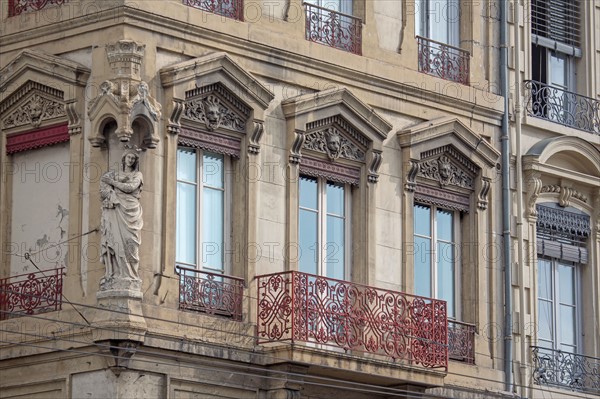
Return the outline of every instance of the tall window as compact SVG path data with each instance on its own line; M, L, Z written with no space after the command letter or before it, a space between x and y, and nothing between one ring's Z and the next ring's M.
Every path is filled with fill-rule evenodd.
M415 23L417 35L443 43L458 47L460 43L459 38L460 16L460 11L459 0L416 0L415 9Z
M176 263L182 266L201 269L207 272L222 274L228 272L224 256L224 250L229 234L229 214L227 210L228 198L227 182L225 170L229 159L220 154L199 150L180 147L177 154L177 196L176 237Z
M532 79L534 83L533 91L538 97L544 96L537 99L539 103L536 108L540 116L571 126L578 124L569 115L576 108L577 99L564 92L569 91L576 92L575 65L576 59L582 55L580 45L580 12L578 0L532 0L531 6L532 50ZM554 89L544 89L545 85L552 86Z
M322 178L316 178L301 176L299 183L299 244L300 250L299 271L341 280L347 279L350 242L350 225L348 217L350 204L349 186L329 181Z
M548 258L539 258L538 263L538 345L549 349L553 349L571 353L577 353L578 320L577 313L577 297L578 287L577 270L573 262L565 262Z
M415 291L417 295L445 300L448 307L447 311L448 317L455 318L459 317L456 297L458 281L457 250L457 238L458 222L456 212L433 206L414 204L414 243L415 247L414 264Z

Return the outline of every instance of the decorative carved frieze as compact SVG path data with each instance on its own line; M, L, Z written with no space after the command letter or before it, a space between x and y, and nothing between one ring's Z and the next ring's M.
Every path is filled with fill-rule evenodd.
M588 197L575 189L568 187L557 185L546 185L541 188L541 193L555 193L560 194L559 199L559 203L562 207L571 206L571 198L574 198L586 203L588 202Z
M359 147L343 136L339 130L334 127L329 127L323 130L315 132L306 133L303 148L310 150L327 154L330 160L333 161L340 157L347 159L361 162L365 162L365 154Z
M66 114L64 102L36 93L3 118L3 127L6 129L22 126L30 124L35 128L39 127L42 121L64 117Z
M446 190L442 190L424 185L417 185L415 189L414 200L417 202L442 207L446 209L455 210L463 212L469 212L470 206L470 200L469 196L450 192Z
M306 131L321 130L326 127L331 126L337 127L340 130L345 132L354 140L360 145L364 147L368 147L369 143L366 137L344 119L338 115L335 116L321 119L316 121L310 122L306 124Z
M217 96L211 94L206 97L186 100L184 115L187 120L204 123L208 131L213 131L220 127L230 129L244 134L246 130L246 121L238 115L226 104Z
M418 176L429 179L438 181L441 187L450 185L473 190L473 178L462 169L452 162L448 156L443 155L438 158L421 162L419 166Z
M318 177L322 177L326 179L341 183L347 183L353 185L359 185L360 179L360 170L335 163L320 160L304 156L300 163L300 173L310 176Z
M184 128L182 128L178 138L179 144L189 147L200 148L210 151L239 158L241 145L240 140L232 138L228 136L212 133L211 134L196 130Z

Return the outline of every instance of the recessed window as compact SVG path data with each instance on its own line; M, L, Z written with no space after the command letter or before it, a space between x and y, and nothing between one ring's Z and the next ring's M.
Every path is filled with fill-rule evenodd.
M457 243L458 217L457 212L433 206L414 204L414 237L415 253L414 260L415 291L417 295L445 300L447 304L447 311L448 317L457 318L458 311L456 298L457 294L458 266L456 261L458 248Z
M347 279L349 266L350 230L350 224L348 219L350 202L349 185L332 182L322 178L316 178L301 176L299 182L299 244L300 250L299 271L341 280Z

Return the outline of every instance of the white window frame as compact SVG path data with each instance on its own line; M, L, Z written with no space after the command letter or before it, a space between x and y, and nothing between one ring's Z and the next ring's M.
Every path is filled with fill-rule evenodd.
M454 263L454 317L448 316L450 319L461 320L461 304L460 299L461 285L461 281L460 277L461 273L460 250L461 243L460 218L460 212L437 206L415 202L413 205L413 213L416 206L430 207L430 229L431 235L430 237L418 234L414 230L412 234L416 237L426 238L431 240L430 264L430 289L432 298L443 299L438 296L438 274L437 249L438 241L446 241L438 240L437 233L437 219L435 216L438 209L452 213L453 225ZM416 289L416 278L417 274L415 269L413 282ZM415 247L415 256L421 256L420 252Z
M460 47L460 0L415 0L415 31L416 35L456 47ZM445 20L447 40L443 40L435 36L432 27L441 25ZM452 6L459 10L458 21L451 21L444 18L449 16L449 10ZM439 6L446 7L446 11L442 10L435 10ZM431 21L432 17L440 20L438 21Z
M539 304L541 300L547 302L547 298L540 298L540 292L541 288L539 285L540 261L549 262L552 270L552 280L551 285L552 293L551 297L552 305L552 315L553 319L551 324L553 339L552 341L540 338L537 333L538 346L547 349L564 351L561 345L561 332L559 319L560 317L560 287L559 264L566 265L573 268L574 272L574 285L573 289L575 294L575 329L574 333L575 341L575 349L572 353L577 354L581 353L582 345L581 333L582 331L581 296L580 287L581 289L580 270L581 265L573 262L568 262L553 258L547 257L539 257L537 260L538 270L536 308L537 306L537 323L539 329L540 324L541 310Z
M340 185L344 187L344 268L344 274L343 279L349 282L351 275L351 267L352 263L351 254L352 241L351 226L351 217L352 213L351 204L351 185L340 183L321 177L316 177L304 175L300 175L299 183L302 178L312 179L317 181L317 239L316 248L308 248L309 254L305 252L307 249L301 248L302 252L302 256L315 256L317 260L317 275L327 277L327 271L328 243L324 242L327 230L327 184L331 183ZM301 214L300 210L316 211L313 209L302 207L298 202L298 213L299 219ZM301 226L298 219L298 231ZM300 195L300 186L299 188L299 197Z
M230 247L232 230L231 215L232 191L231 172L231 160L229 156L197 148L182 146L178 146L177 151L183 150L196 152L196 182L183 181L176 175L177 184L181 182L188 184L192 184L196 186L196 244L195 264L185 263L176 258L176 264L186 267L204 271L209 273L231 275L231 263L227 254ZM203 157L206 152L223 156L223 189L224 193L223 214L223 243L222 254L223 270L219 270L203 266L203 246L202 230L203 188L206 186L201 182L203 174ZM176 237L176 257L177 255L178 236ZM180 218L176 214L176 221ZM179 209L175 210L178 214Z

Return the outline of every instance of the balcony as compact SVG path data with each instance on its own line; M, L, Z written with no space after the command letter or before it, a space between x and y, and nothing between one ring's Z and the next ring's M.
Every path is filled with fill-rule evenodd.
M243 0L183 0L183 4L209 12L237 20L243 21Z
M305 32L306 40L322 44L356 54L361 56L362 50L362 22L360 18L334 11L329 9L306 3L304 3L306 10L306 23Z
M356 351L376 355L385 358L427 368L448 368L448 327L445 301L415 296L298 272L291 271L257 277L258 289L257 334L258 344L284 341L320 344L333 350Z
M417 36L418 44L418 67L420 72L439 77L443 79L467 85L469 84L470 64L470 54L468 51L423 37Z
M33 11L38 11L44 8L49 5L60 5L64 4L67 0L8 0L8 16L10 17L19 15L26 12Z
M244 285L243 279L222 274L212 273L180 266L176 267L179 277L179 308L183 310L188 310L226 317L228 317L236 321L242 321L242 305Z
M475 325L449 320L448 323L448 335L449 359L463 362L467 364L475 364L475 333L476 329Z
M62 308L62 297L63 275L64 267L54 269L19 275L13 277L0 279L0 320L3 320L15 317L37 314L59 310Z
M552 386L577 391L589 392L596 395L600 394L600 359L596 358L533 346L532 349L533 365L534 369L533 374L533 379L536 384Z
M526 101L527 115L551 121L563 125L595 134L600 134L600 101L536 81L529 80L524 81L525 91L527 94Z

